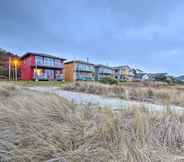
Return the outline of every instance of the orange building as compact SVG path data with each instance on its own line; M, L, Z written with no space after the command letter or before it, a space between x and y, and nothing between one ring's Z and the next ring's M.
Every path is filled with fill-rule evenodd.
M75 61L70 61L65 63L64 66L64 75L65 81L73 81L80 80L87 81L91 81L95 80L95 69L94 64L88 62L77 60Z

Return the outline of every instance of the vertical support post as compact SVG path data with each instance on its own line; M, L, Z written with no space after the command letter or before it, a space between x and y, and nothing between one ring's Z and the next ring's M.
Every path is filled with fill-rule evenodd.
M17 71L17 62L15 60L15 80L17 81L18 80Z
M11 57L9 57L9 82L11 79Z
M12 75L12 79L14 82L15 78L15 67L12 61L12 66L13 64L12 68L12 72L11 70Z
M37 61L35 56L35 70L36 68L35 75L35 81L38 81L38 77L37 70L38 72L37 68L38 70L37 65Z

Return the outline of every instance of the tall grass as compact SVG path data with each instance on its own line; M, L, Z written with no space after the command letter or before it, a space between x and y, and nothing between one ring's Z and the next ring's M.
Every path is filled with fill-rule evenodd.
M64 99L55 95L39 93L18 87L6 86L1 86L0 91L0 153L1 161L6 162L37 162L48 161L52 162L56 161L75 162L180 162L184 161L184 115L171 112L150 112L145 110L145 108L129 108L120 110L115 112L110 109L100 108L92 108L90 106L78 106L70 103Z
M74 82L76 83L66 85L64 88L67 90L71 90L81 92L83 92L95 94L108 96L117 97L124 99L140 101L159 104L171 104L179 106L184 106L184 86L180 86L176 85L171 86L166 84L160 83L145 82L135 83L126 83L119 85L107 85L94 82Z

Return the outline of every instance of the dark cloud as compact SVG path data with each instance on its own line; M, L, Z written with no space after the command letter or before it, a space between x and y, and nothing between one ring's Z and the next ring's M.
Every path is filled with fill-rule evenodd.
M134 66L141 67L148 71L164 71L176 74L183 73L182 64L184 48L183 46L184 40L183 36L184 32L184 24L182 21L182 17L184 10L184 2L181 0L173 1L175 0L131 0L127 1L121 0L53 0L2 0L0 2L0 44L3 47L21 54L27 51L50 52L68 58L80 58L84 59L89 57L91 61L100 63L117 64L129 64Z

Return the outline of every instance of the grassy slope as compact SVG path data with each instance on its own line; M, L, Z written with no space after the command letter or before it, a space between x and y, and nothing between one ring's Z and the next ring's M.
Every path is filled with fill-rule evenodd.
M114 112L108 109L92 109L89 107L77 107L60 97L54 95L41 93L25 90L24 88L16 87L4 84L0 85L0 158L5 161L30 162L28 161L39 162L46 161L50 159L61 158L65 158L67 162L153 162L158 162L163 161L168 162L181 161L181 156L184 160L184 154L183 150L184 142L184 125L183 114L175 114L170 112L160 113L150 113L141 108L137 109L130 108L119 112Z
M170 105L170 104L184 107L184 86L180 85L173 85L171 86L166 84L156 83L146 82L148 83L136 83L132 82L122 83L119 85L107 85L94 82L77 82L75 83L66 85L64 88L67 90L70 90L83 92L102 95L119 97L123 99L132 100L136 100L145 102L149 102L157 104L165 104Z

